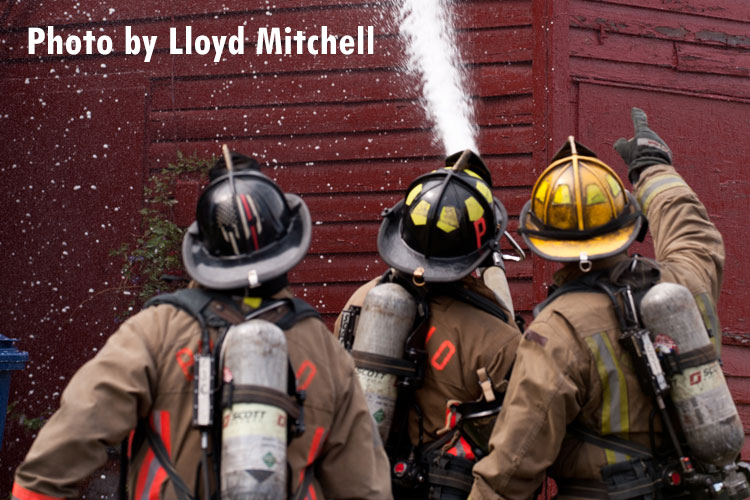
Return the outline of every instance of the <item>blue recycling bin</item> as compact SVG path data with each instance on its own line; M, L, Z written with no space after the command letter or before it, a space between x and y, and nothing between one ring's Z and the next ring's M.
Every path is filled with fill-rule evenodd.
M0 334L0 449L2 449L3 435L10 389L10 379L12 371L25 369L25 365L28 360L28 353L19 351L13 346L17 339L12 339Z

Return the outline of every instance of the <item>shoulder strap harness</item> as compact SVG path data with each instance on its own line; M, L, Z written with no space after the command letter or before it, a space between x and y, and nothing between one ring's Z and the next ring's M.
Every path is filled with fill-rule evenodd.
M213 423L222 407L230 406L235 402L249 402L267 404L279 407L289 415L289 438L295 438L304 432L303 404L306 393L296 390L296 377L289 361L287 394L263 386L226 384L222 392L220 405L214 405L210 398L214 392L214 380L220 380L216 372L221 344L229 327L251 319L262 318L271 321L283 330L287 330L303 319L320 316L314 308L301 299L291 298L263 300L260 306L248 315L243 316L231 298L225 294L200 288L191 288L153 297L144 304L144 308L164 304L169 304L188 313L200 323L202 339L202 351L196 360L197 370L195 388L194 425L202 431L201 444L205 454L199 468L203 468L206 492L203 498L208 499L208 475L206 455L207 438L208 432L213 432L214 449L220 440L220 430L211 429ZM151 448L170 479L180 500L195 500L192 492L179 476L170 459L161 436L154 431L145 419L140 419L135 434L145 436ZM198 378L209 374L208 410L201 415L202 394ZM209 327L223 330L212 356L210 352ZM124 484L121 480L120 496L122 500L126 498ZM214 472L218 477L218 466L214 460ZM121 468L121 474L127 475L127 466ZM201 363L205 363L208 369L201 370ZM196 491L200 474L196 474ZM124 455L120 460L127 460Z

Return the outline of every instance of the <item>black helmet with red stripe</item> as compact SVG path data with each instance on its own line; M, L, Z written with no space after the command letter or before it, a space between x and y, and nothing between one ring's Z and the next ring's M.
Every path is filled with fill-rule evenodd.
M199 197L196 213L196 221L189 228L183 242L183 261L189 275L201 285L214 289L254 288L283 275L295 266L306 254L311 238L311 221L309 212L303 201L296 195L283 193L273 181L256 170L228 171L230 172L213 180Z
M378 236L378 249L381 256L388 265L419 280L426 282L449 282L459 280L470 273L486 260L492 252L500 253L499 241L507 224L507 213L501 202L492 195L490 172L480 158L469 150L446 158L446 167L423 175L412 182L406 193L406 198L387 211Z

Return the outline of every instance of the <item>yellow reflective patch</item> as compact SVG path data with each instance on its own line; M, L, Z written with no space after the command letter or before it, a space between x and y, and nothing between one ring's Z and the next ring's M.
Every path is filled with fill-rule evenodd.
M607 182L614 197L618 196L622 190L619 182L612 176L608 174L605 176Z
M478 178L476 179L481 179L481 176L480 176L476 173L470 170L464 170L464 172L473 177Z
M448 233L457 229L459 225L456 208L452 206L444 206L441 211L439 219L436 226L445 232Z
M431 204L425 200L421 200L412 210L410 216L414 224L418 226L421 225L425 225L427 221L427 217Z
M423 185L419 184L412 189L408 195L405 201L405 206L410 206L414 199L422 190Z
M589 205L597 204L607 202L604 194L601 190L598 185L594 184L589 184L586 189L586 204Z
M248 306L254 309L256 309L261 306L262 298L258 297L244 297L243 299L243 303Z
M476 187L479 192L483 195L489 204L493 204L493 197L492 193L490 189L484 181L478 180L476 183Z
M484 209L478 201L472 196L471 196L465 200L465 204L469 215L469 220L473 222L477 220L482 217L484 213Z
M553 204L571 204L571 200L570 189L567 184L561 184L556 190L553 197Z
M541 203L544 204L549 188L549 182L545 180L539 186L535 194L535 198Z

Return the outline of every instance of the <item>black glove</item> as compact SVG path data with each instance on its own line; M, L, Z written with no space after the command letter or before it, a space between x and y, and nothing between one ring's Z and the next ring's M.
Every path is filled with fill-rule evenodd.
M614 148L621 156L629 168L628 177L633 185L637 182L642 170L654 164L664 164L671 165L672 157L670 149L660 137L648 127L647 116L643 110L633 107L631 112L634 128L634 137L628 140L620 138L614 143Z

